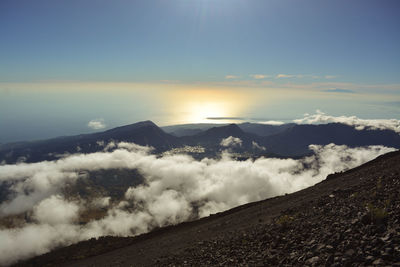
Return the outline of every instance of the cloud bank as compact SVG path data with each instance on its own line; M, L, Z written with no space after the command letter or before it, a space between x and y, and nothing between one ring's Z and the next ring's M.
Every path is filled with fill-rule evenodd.
M337 117L328 115L318 109L315 114L309 115L311 114L305 114L305 118L293 120L296 124L307 124L330 123L340 123L355 127L355 129L360 130L368 129L375 130L377 129L382 130L391 130L396 132L400 134L400 120L394 119L361 119L355 116L339 116Z
M261 158L254 160L238 161L231 158L229 153L225 153L221 159L210 159L196 160L188 155L180 154L160 156L151 154L151 148L128 143L118 143L113 146L112 151L106 151L89 154L75 154L56 161L27 164L6 165L0 166L0 182L13 183L9 200L1 204L0 209L1 216L20 213L25 211L30 220L20 227L0 230L0 264L10 264L22 259L47 252L60 245L66 245L83 240L104 235L128 236L146 232L155 227L178 223L193 218L204 216L250 202L300 190L324 179L328 174L352 168L395 149L379 146L374 146L359 148L351 148L332 144L325 146L310 146L315 155L299 160L289 159ZM84 225L78 225L77 220L80 213L87 208L87 200L66 198L62 194L62 188L73 183L82 176L82 171L86 170L116 169L117 168L137 169L143 176L146 182L138 186L127 189L124 199L118 203L111 203L107 195L90 202L103 207L108 207L107 214L101 219L91 221Z

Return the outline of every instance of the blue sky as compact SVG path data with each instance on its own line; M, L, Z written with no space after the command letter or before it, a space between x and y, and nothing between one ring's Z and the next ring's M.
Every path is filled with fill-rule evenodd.
M165 114L173 113L159 96L184 86L190 91L197 90L199 86L205 90L218 90L222 85L224 94L240 90L255 97L262 89L280 100L267 106L259 102L239 114L226 113L227 116L261 116L268 113L268 117L291 118L315 108L327 110L334 114L382 117L399 117L400 85L400 1L379 0L328 1L248 0L153 0L139 1L71 0L65 1L45 0L1 0L0 5L0 102L4 104L0 108L0 125L8 129L8 137L25 129L34 132L32 120L48 126L60 125L60 133L76 133L88 130L81 120L107 117L108 126L145 119L152 119L161 124L172 122ZM133 102L132 106L142 106L144 99L162 103L137 110L124 102L128 95ZM117 83L130 83L135 89L128 92ZM104 108L111 93L115 109ZM78 115L68 114L81 101ZM19 138L39 138L45 135L39 133ZM158 89L144 98L144 91L149 92L149 87ZM89 82L93 88L82 92L75 88L86 88ZM48 113L59 114L52 119L42 115ZM163 100L173 102L174 97L170 96ZM294 95L300 98L291 98L284 95ZM380 104L380 109L370 108ZM0 137L0 142L10 139ZM91 98L103 98L93 102ZM300 95L309 95L304 100ZM97 84L100 88L92 90Z
M0 81L74 80L95 81L155 81L159 80L212 81L219 80L228 74L245 76L250 74L261 73L276 75L280 73L340 76L342 81L376 83L400 83L400 53L400 20L399 15L400 5L398 1L318 1L210 0L86 1L58 1L50 0L27 1L3 0L0 4L0 33L2 37L0 53L1 64Z

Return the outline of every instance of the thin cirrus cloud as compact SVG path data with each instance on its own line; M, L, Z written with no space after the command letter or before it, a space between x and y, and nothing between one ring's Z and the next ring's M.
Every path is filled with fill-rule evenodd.
M305 78L318 79L322 78L327 79L333 79L337 77L333 75L326 75L322 76L322 77L318 75L306 74L278 74L274 77L277 79L286 78L299 78L297 79Z
M239 76L233 75L227 75L226 74L225 79L235 79L239 78Z
M254 79L264 79L270 77L270 75L260 74L252 74L248 76L252 77Z
M335 88L331 88L333 89L329 89L323 90L323 92L334 93L355 93L355 91L347 89Z
M326 75L322 76L310 74L289 74L282 73L275 75L276 80L277 79L288 78L296 78L300 79L304 78L319 79L323 78L324 79L333 79L337 77L338 76L330 75ZM249 74L249 78L250 77L257 80L259 80L274 77L273 75L261 74ZM225 79L237 79L241 77L237 75L231 75L231 74L225 76Z
M299 75L283 74L280 74L276 75L277 80L278 79L281 78L302 78L303 76L304 75Z
M94 119L88 122L88 127L95 130L102 129L106 127L106 125L104 119Z

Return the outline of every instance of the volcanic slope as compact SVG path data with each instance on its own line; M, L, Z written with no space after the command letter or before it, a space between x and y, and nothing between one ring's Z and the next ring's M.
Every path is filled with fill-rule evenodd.
M103 237L97 240L93 239L51 252L21 264L25 266L180 266L252 265L273 266L279 265L318 266L385 265L400 266L400 152L396 151L382 156L361 166L343 173L329 175L327 179L314 186L294 193L244 205L203 219L163 228L132 238Z

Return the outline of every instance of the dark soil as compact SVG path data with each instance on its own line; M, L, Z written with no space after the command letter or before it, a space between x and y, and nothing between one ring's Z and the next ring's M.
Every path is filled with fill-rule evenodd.
M392 152L347 172L328 176L326 180L314 186L295 193L245 205L195 221L159 229L146 234L131 238L107 237L85 241L32 259L20 265L27 266L186 266L194 265L199 266L222 265L227 266L245 265L252 266L306 266L351 266L384 265L400 266L400 152Z

